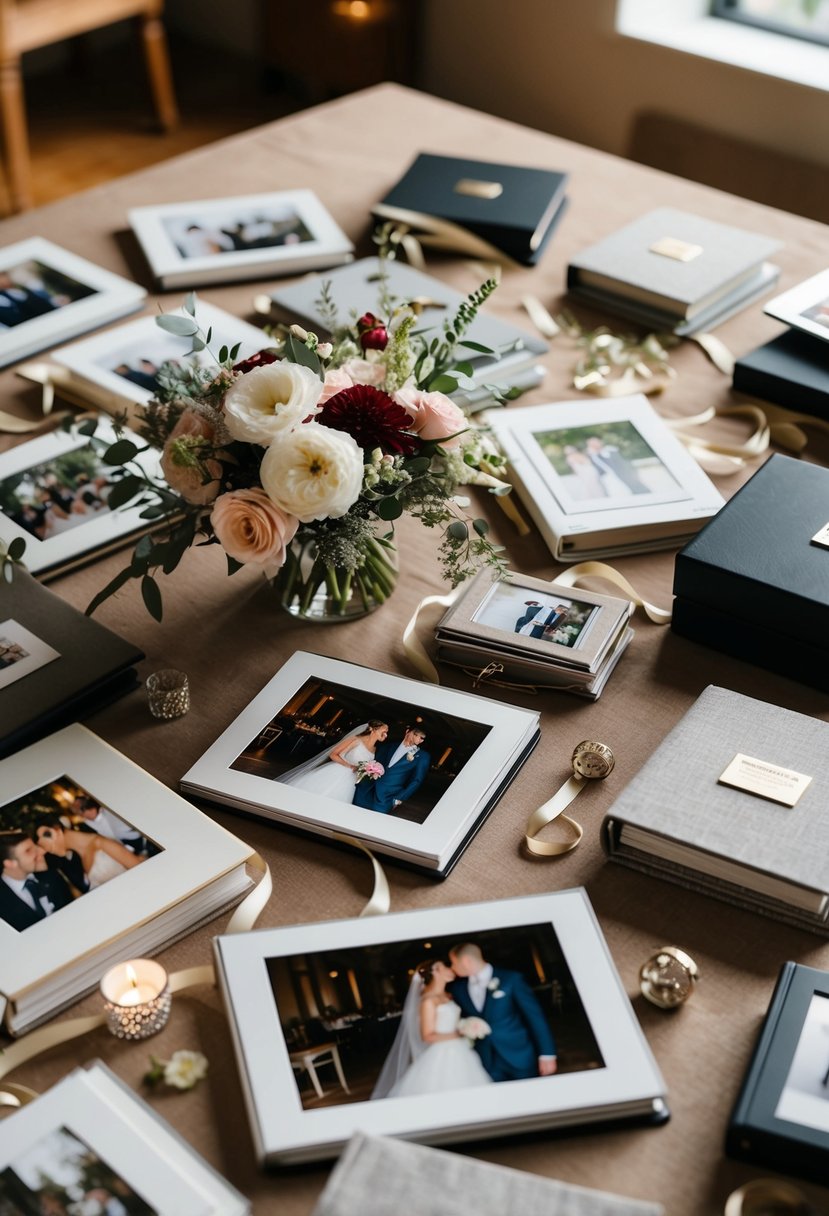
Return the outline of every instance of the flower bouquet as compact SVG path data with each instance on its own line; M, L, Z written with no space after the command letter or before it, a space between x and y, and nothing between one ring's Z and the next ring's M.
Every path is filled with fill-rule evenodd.
M512 489L502 478L504 462L485 429L473 423L448 394L468 385L471 366L456 357L464 346L496 358L496 353L464 340L465 331L497 283L488 279L444 324L443 336L427 342L418 332L417 307L384 299L380 258L383 317L367 314L342 326L330 315L331 343L295 326L274 335L274 347L237 363L238 348L217 350L212 365L164 365L157 394L146 406L140 435L163 451L162 468L167 484L152 481L134 462L140 445L124 433L105 456L109 463L125 467L113 507L138 499L146 519L159 526L136 544L131 563L93 599L89 612L131 579L140 580L146 608L160 621L163 607L157 576L173 571L187 549L197 543L219 544L226 554L230 573L249 565L273 580L284 609L309 619L342 620L369 612L392 593L397 575L394 522L406 512L440 533L440 554L445 574L454 586L482 563L503 570L500 548L489 541L486 520L469 517L461 489L476 484L501 497ZM199 328L196 298L191 294L177 313L158 315L159 327L189 339L203 362L211 353L211 334ZM331 309L324 287L320 304Z
M471 1047L475 1041L481 1040L491 1034L491 1027L483 1018L476 1016L472 1016L459 1019L457 1027L458 1032L462 1038L466 1039Z
M359 784L363 779L377 780L384 775L385 770L383 765L379 762L375 760L359 761L356 766L356 775L355 785Z

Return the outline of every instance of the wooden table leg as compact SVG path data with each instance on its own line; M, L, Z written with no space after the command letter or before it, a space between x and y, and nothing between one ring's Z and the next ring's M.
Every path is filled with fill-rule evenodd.
M346 1093L351 1093L345 1079L339 1055L338 1048L335 1046L332 1050L332 1058L338 1077L343 1088Z
M0 63L0 116L2 123L12 208L16 212L26 210L32 206L30 158L28 135L20 63L20 59L16 58Z
M178 125L179 116L174 89L165 29L162 21L156 16L145 15L140 18L142 38L147 71L154 104L159 124L163 130L170 130Z

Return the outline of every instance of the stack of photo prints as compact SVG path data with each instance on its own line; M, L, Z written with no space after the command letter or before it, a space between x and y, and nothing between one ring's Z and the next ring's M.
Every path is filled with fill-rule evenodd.
M497 581L488 570L481 570L439 622L436 629L439 659L477 675L487 671L495 682L514 681L566 691L596 700L635 633L628 625L634 607L628 600L581 590L574 594L571 587L512 573Z

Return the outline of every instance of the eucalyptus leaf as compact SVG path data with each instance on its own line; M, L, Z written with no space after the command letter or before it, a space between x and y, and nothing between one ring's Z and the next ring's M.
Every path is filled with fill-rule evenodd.
M451 393L457 389L458 385L455 377L445 373L441 373L429 382L428 389L431 392Z
M191 291L187 296L183 304L183 308L191 317L195 317L196 313L196 297L195 293Z
M161 592L155 580L148 575L145 575L142 580L141 588L143 601L147 609L156 621L161 622L163 613Z
M403 513L403 507L399 500L393 496L389 496L379 501L377 508L377 513L380 518L385 521L390 521L399 518Z
M476 533L482 537L486 536L489 531L489 525L486 520L479 518L473 519L473 527Z
M465 522L458 520L454 520L448 526L447 531L450 537L458 541L464 541L468 539L468 528Z
M405 461L403 468L412 476L418 476L429 471L431 464L431 459L427 456L417 456Z
M466 339L464 339L458 344L482 354L488 355L494 358L498 358L496 352L491 348L479 343Z
M126 439L120 439L110 446L103 455L103 460L106 464L113 465L122 465L133 459L139 452L138 446L130 440Z
M161 313L155 319L158 326L167 332L177 336L194 337L199 331L199 327L196 321L191 317L187 317L174 314Z
M109 509L114 510L126 504L140 492L144 484L142 479L136 475L130 474L114 484L107 499L107 505Z
M197 335L193 337L192 342L191 353L197 353L203 351L206 347L205 341Z
M8 558L15 562L21 560L26 548L26 542L25 538L18 536L13 539L9 544L7 550Z
M228 348L225 344L220 349L218 357L220 363L225 363L228 359L229 355Z
M97 428L97 419L87 419L79 424L78 429L77 427L78 432L86 437L93 437Z

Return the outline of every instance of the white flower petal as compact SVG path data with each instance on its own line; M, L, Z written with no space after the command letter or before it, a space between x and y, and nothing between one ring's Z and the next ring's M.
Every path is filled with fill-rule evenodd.
M282 361L278 361L255 368L239 377L227 391L224 401L225 423L232 438L240 441L257 443L266 446L280 433L299 425L314 412L322 390L322 382L310 369L303 366Z
M284 511L304 522L328 518L338 518L345 515L358 498L362 487L364 470L362 449L349 434L311 422L279 435L265 453L260 469L262 487L274 503Z

